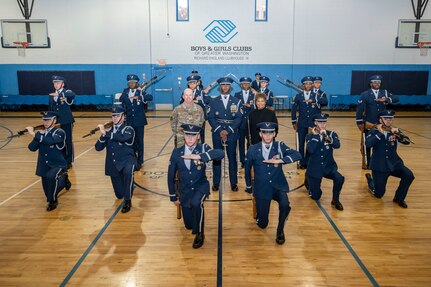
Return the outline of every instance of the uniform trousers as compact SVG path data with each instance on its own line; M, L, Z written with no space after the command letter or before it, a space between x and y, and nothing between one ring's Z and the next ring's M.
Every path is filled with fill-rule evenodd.
M399 201L404 201L407 195L409 187L415 178L411 170L404 165L391 172L382 172L372 171L372 175L375 189L375 196L379 198L383 197L386 191L386 186L389 176L393 176L401 179L400 183L397 189L395 194L395 198Z
M134 168L135 168L134 164L128 164L120 171L115 175L111 175L111 180L115 194L118 199L124 198L126 200L131 200L131 199L133 195L133 190Z
M226 147L227 155L229 163L229 177L231 186L237 185L237 174L238 170L237 161L237 139L231 140L226 141ZM221 177L221 160L218 161L214 160L213 163L213 185L220 185ZM220 149L224 150L221 140L219 136L213 133L212 138L214 149Z
M64 130L66 135L65 144L66 146L62 150L63 155L67 163L67 164L71 164L74 160L74 151L72 138L73 124L74 123L68 123L66 124L61 124L60 127Z
M333 192L332 190L333 195L332 200L337 202L338 200L339 202L339 197L345 178L337 171L331 171L333 172L323 174L323 177L329 179L333 181ZM319 200L321 197L322 193L321 186L322 178L312 177L313 176L308 176L309 193L311 198L314 200Z
M181 205L182 210L184 226L188 229L192 229L192 233L195 234L204 232L204 202L207 197L207 195L200 192L195 192L191 195L190 206Z
M54 202L57 200L57 196L60 191L65 187L65 174L63 174L63 169L60 167L55 167L51 169L47 172L46 176L41 177L43 189L48 202Z
M248 137L248 125L246 124L245 126L241 126L239 130L239 149L240 161L243 165L245 162L245 154L246 154L245 150L249 148L250 144ZM246 143L247 140L247 145Z
M141 167L143 163L144 147L144 127L146 126L142 126L136 127L138 126L133 126L133 128L135 131L135 136L134 149L136 154L137 152L137 163L138 167Z
M299 160L300 165L305 166L307 162L306 157L305 142L306 136L308 133L308 127L302 128L304 127L299 127L297 128L298 138L298 145L299 143L298 151L302 157L300 161Z
M273 190L273 194L272 199L278 202L279 206L279 219L277 228L277 232L283 231L285 223L291 209L287 194L286 192L281 191L277 190ZM266 228L269 222L269 215L271 200L263 199L256 198L256 205L257 217L256 224L261 228Z

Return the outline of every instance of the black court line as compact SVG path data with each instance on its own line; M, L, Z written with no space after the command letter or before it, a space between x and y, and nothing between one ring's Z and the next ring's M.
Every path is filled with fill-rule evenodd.
M359 257L345 238L339 229L328 214L319 201L315 201L317 205L325 216L333 228L353 257L370 281L374 287L378 287L379 285L374 278L360 259Z
M110 217L98 234L86 250L79 259L72 269L65 278L60 285L62 287L67 285L67 284L75 273L86 258L88 255L92 250L96 244L97 242L106 230L120 210L123 206L124 204L124 200L116 209L112 215Z
M122 208L124 204L124 200L116 209L104 226L79 259L72 269L68 274L60 285L62 287L67 285L67 284L75 273L77 271L88 255L92 250L100 238L109 226L118 213L121 208ZM160 156L160 154L172 137L173 136L171 136L160 151L157 156L144 160L144 162L145 162L154 158Z
M9 144L12 140L12 138L8 138L10 139L7 139L5 143L1 146L0 145L0 149L1 149ZM10 134L11 137L13 134L12 130L11 130L8 128L2 125L0 125L0 127L6 129Z

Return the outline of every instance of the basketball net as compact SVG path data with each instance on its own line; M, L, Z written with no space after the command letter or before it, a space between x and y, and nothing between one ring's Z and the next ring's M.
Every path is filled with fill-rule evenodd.
M428 55L428 51L429 47L431 44L431 42L418 42L417 44L420 50L420 56L426 56Z
M26 55L26 48L28 48L29 44L28 42L12 42L17 45L18 56L23 57L27 56Z

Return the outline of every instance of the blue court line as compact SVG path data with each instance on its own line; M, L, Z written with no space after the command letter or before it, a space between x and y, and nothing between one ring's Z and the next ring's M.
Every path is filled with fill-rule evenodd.
M108 220L95 238L83 254L63 281L60 285L60 287L66 286L68 282L69 282L71 278L91 251L110 224L123 206L124 204L124 200L116 209L115 211Z
M331 225L346 247L354 258L365 274L373 285L375 287L379 287L379 285L374 278L360 259L359 257L345 238L342 234L341 232L328 214L319 201L315 200L316 203Z

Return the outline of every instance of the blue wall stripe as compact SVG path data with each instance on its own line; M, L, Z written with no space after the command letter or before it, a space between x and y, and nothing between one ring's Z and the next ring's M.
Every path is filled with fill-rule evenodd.
M373 285L374 287L378 287L379 286L377 282L360 259L359 257L348 242L343 235L326 211L322 206L320 202L316 200L316 203L331 225L344 244L363 271Z

